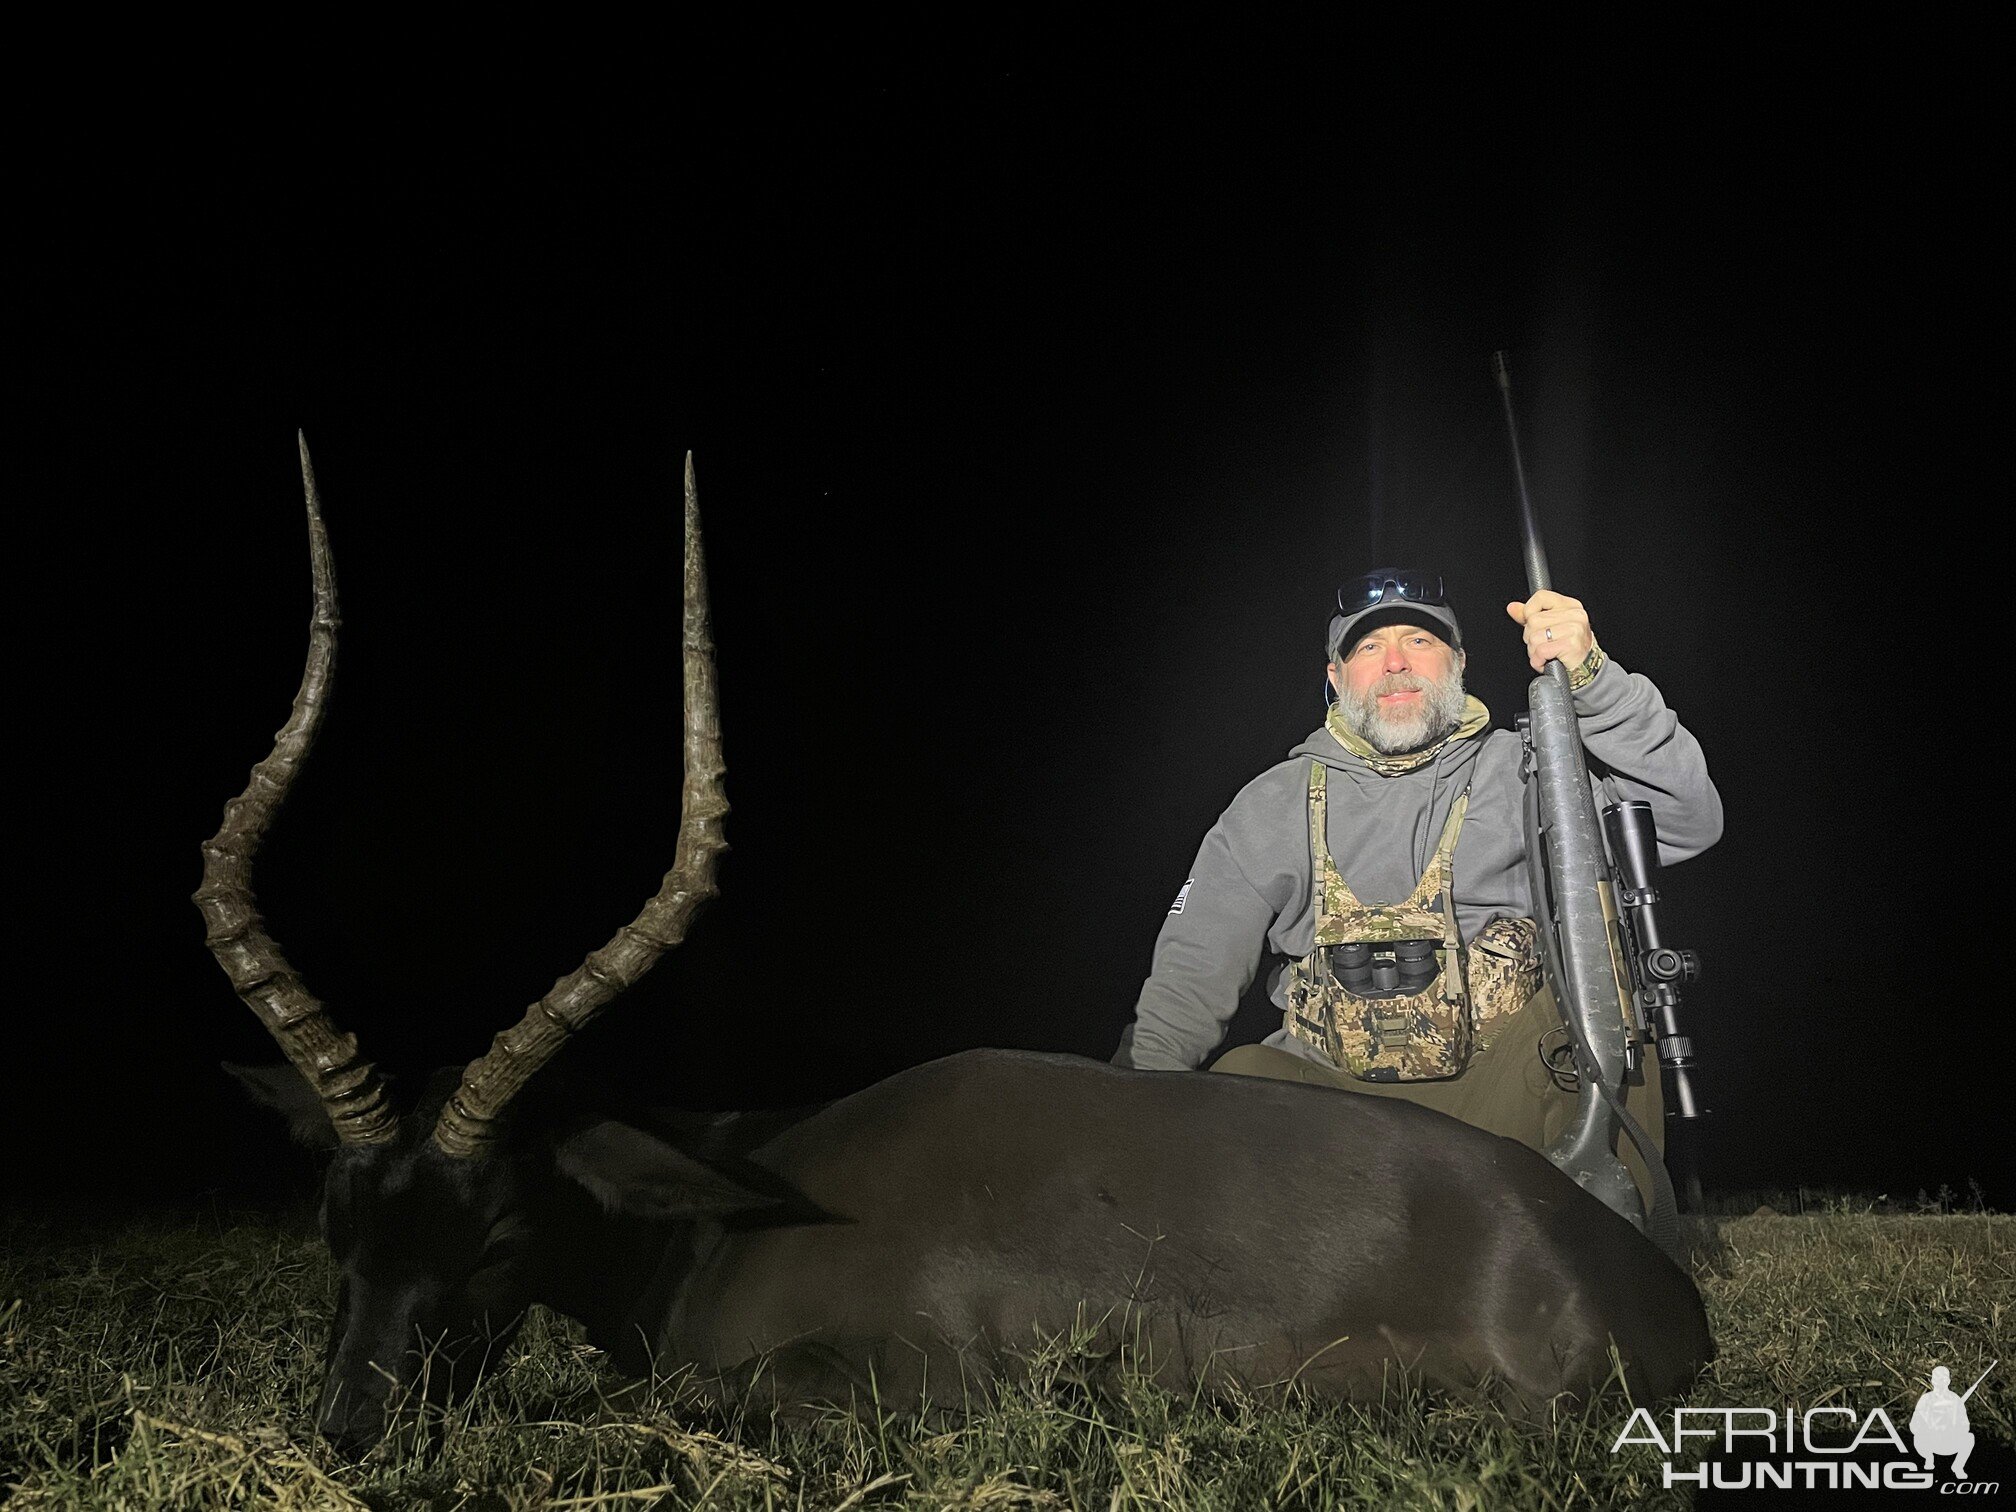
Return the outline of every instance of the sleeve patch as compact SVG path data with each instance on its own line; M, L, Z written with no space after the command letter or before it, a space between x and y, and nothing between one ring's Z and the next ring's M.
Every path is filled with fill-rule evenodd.
M1180 889L1168 911L1169 915L1179 915L1183 913L1194 879L1187 879Z

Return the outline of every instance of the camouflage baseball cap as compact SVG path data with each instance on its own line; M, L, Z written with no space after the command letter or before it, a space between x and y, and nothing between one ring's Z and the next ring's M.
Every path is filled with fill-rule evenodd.
M1461 647L1461 633L1455 613L1447 604L1440 575L1411 569L1381 568L1351 579L1337 591L1337 608L1330 621L1325 650L1332 661L1347 637L1354 641L1371 630L1390 624L1414 624L1436 632L1453 647Z

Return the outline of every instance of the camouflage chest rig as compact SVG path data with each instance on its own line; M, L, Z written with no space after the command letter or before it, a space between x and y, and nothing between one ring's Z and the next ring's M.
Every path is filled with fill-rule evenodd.
M1331 860L1327 844L1326 768L1312 761L1308 798L1316 934L1312 953L1287 965L1285 1029L1355 1076L1368 1081L1413 1081L1454 1078L1540 985L1537 927L1529 918L1495 918L1467 948L1461 939L1453 897L1453 859L1470 796L1467 786L1453 805L1427 869L1407 899L1392 905L1361 904Z

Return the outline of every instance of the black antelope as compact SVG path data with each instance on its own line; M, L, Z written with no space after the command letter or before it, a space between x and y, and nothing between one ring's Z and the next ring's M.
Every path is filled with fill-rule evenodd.
M1613 1343L1638 1401L1677 1394L1712 1352L1697 1289L1650 1241L1531 1150L1405 1103L1247 1077L1139 1072L1069 1056L978 1049L915 1067L824 1107L772 1114L610 1116L537 1074L568 1040L681 940L714 885L727 802L692 459L685 475L684 790L673 865L645 907L460 1073L442 1073L410 1112L396 1113L378 1073L299 979L265 928L251 892L252 859L315 737L330 689L338 621L331 555L304 444L314 603L307 663L290 717L204 851L199 904L213 954L292 1064L236 1074L304 1139L331 1149L320 1222L342 1279L318 1417L320 1432L345 1452L361 1452L386 1434L395 1403L459 1399L536 1301L577 1319L620 1368L636 1375L686 1368L727 1395L757 1389L776 1403L950 1404L969 1401L1041 1335L1086 1328L1168 1383L1288 1384L1326 1395L1377 1393L1395 1367L1457 1390L1487 1382L1531 1408L1558 1395L1585 1398L1611 1375Z

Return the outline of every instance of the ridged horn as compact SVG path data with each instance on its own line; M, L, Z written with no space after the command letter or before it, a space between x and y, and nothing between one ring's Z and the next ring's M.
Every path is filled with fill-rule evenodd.
M466 1068L458 1088L443 1107L432 1135L446 1155L464 1159L481 1154L500 1137L505 1109L533 1075L608 1004L645 975L665 952L682 942L699 908L718 893L715 878L719 854L727 848L722 825L727 812L716 677L693 462L689 451L684 464L685 522L683 627L684 757L681 815L673 865L640 913L526 1011L519 1022L496 1036L489 1051Z
M265 928L251 886L252 861L272 821L287 796L319 730L333 682L339 617L333 563L306 438L297 435L306 499L314 596L306 664L289 718L277 734L272 752L252 769L246 790L226 804L221 828L203 846L203 879L193 898L205 922L205 942L241 998L271 1033L282 1051L316 1091L342 1144L383 1144L396 1136L397 1121L375 1067L361 1056L354 1036L339 1032L321 1002L310 993Z

